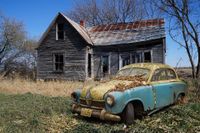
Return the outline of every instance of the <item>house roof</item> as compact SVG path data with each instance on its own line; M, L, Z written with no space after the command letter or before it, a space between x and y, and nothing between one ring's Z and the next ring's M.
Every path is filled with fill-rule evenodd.
M164 20L165 19L153 19L151 20L145 20L128 23L121 23L104 25L96 26L89 28L88 29L90 36L95 46L96 45L107 45L120 44L129 43L140 42L145 41L158 39L163 38L165 37Z
M86 30L83 26L81 26L69 18L63 14L59 12L55 18L53 20L47 29L43 34L39 41L39 46L41 43L47 35L47 34L50 30L53 25L57 19L59 15L63 16L72 26L73 27L74 27L77 32L81 35L86 42L92 45L93 45L93 43Z
M86 28L80 25L61 13L58 13L58 14L54 19L39 41L39 45L41 43L46 36L52 26L55 22L58 16L61 15L69 22L82 37L87 43L92 45L99 46L113 45L122 44L132 43L146 41L154 40L158 39L163 38L165 37L164 20L165 19L160 19L144 20L126 23L118 23L114 24L100 25Z
M93 43L90 37L89 36L91 35L89 35L87 30L82 26L72 20L63 14L61 13L68 22L75 28L78 32L85 40L87 42L90 44L94 44Z

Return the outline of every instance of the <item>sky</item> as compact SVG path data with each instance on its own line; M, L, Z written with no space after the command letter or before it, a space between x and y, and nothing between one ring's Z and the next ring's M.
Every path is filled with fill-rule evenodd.
M66 12L72 10L75 4L74 0L0 0L0 13L1 13L6 16L9 17L13 18L24 23L26 31L27 31L29 37L32 38L39 39L43 33L47 28L53 19L57 14L59 12ZM190 66L190 64L186 53L184 49L180 47L180 46L170 39L170 38L166 31L166 42L167 46L166 59L166 64L168 64L172 66L177 66L177 62L179 62L178 64L179 68L180 66L185 67Z

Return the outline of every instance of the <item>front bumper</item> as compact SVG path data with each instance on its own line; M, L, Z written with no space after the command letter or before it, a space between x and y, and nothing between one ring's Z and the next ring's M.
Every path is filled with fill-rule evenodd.
M121 117L119 115L115 115L108 112L107 113L105 109L97 109L86 107L84 107L78 104L74 103L72 105L72 112L74 113L78 113L80 116L81 112L82 107L83 108L87 108L92 109L92 113L91 116L97 118L101 119L101 120L116 121L117 121L117 122L121 120Z

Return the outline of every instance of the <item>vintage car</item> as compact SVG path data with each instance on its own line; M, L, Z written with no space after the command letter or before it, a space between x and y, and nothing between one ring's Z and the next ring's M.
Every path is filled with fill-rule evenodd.
M150 114L157 111L162 108L173 104L184 99L187 89L187 84L179 79L174 69L169 66L164 64L150 63L137 63L135 64L128 65L119 70L115 77L108 81L102 83L96 84L87 85L82 88L82 90L78 90L72 93L71 96L73 99L72 107L72 111L86 117L96 117L102 120L106 120L119 121L123 120L127 124L132 124L136 116L140 116L146 114Z

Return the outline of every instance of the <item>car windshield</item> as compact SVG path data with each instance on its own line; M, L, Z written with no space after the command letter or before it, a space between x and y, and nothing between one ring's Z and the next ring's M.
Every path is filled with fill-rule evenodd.
M149 69L141 68L126 68L124 69L123 69L119 71L118 72L116 76L117 77L123 77L130 76L128 77L133 76L141 76L146 79L148 79L148 78L150 71Z

